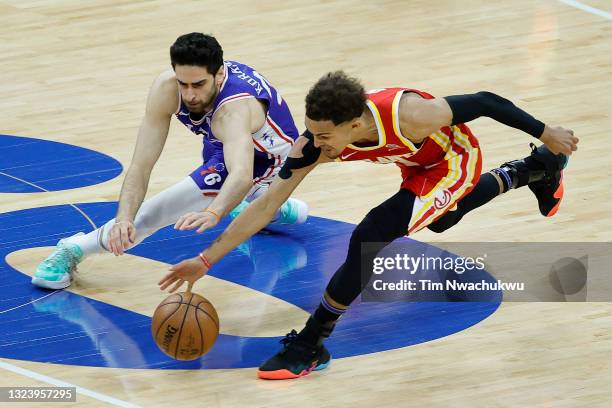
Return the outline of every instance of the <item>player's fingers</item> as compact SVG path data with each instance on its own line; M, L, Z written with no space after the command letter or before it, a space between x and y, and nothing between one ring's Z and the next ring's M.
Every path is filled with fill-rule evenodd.
M172 271L171 273L167 273L167 274L163 276L157 284L160 285L164 284L167 280L173 276L173 275Z
M122 248L123 250L127 250L129 248L130 244L130 233L129 228L130 227L126 226L122 228Z
M571 155L572 150L571 146L565 145L564 145L561 150L560 153L567 155Z
M207 230L207 229L211 227L212 226L208 223L204 223L199 227L196 232L200 234Z
M108 247L109 251L114 254L115 252L113 241L111 237L109 235Z
M169 293L173 293L174 292L182 286L185 281L183 279L179 279L177 283L169 290Z
M174 229L179 229L182 224L184 218L184 214L183 216L180 216L176 223L175 222Z
M129 244L133 244L135 241L136 236L136 232L134 227L130 226L128 229L128 234Z
M186 229L191 230L199 226L204 220L201 219L197 217L193 217L189 219L187 224L183 227Z
M184 215L181 223L178 228L180 230L184 230L189 224L191 219L191 215L189 214L185 215Z
M176 281L176 279L172 279L165 282L161 285L159 286L160 290L166 290L170 285Z
M116 233L114 233L112 232L110 237L109 238L109 246L111 251L114 255L118 255L117 242Z
M120 235L118 248L121 255L123 252L128 247L129 243L126 229L122 228L120 230Z
M112 228L109 232L108 237L108 247L111 252L112 252L114 236L114 232Z
M164 290L179 279L176 275L170 275L172 276L167 276L159 282L160 290Z
M183 230L189 229L190 226L192 222L192 219L190 218L186 218L182 225L180 229Z
M192 216L193 213L191 212L181 216L177 222L175 228L180 230L186 224L188 219Z
M181 225L181 229L184 229L191 224L191 220L193 219L193 213L190 213L185 215L185 218L183 218L183 224Z

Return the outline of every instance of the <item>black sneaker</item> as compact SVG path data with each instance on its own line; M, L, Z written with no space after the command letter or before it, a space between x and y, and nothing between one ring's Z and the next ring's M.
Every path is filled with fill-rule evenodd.
M300 339L298 334L294 329L280 341L284 347L283 349L259 367L257 374L259 378L264 379L275 380L292 379L304 376L315 370L322 370L328 366L331 360L331 356L328 350L323 346L318 347Z
M529 183L528 186L537 198L541 214L547 217L551 217L557 213L559 207L564 194L563 175L563 170L566 166L568 162L568 157L563 154L554 155L544 144L536 148L534 144L531 144L532 150L530 157L544 167L544 176L541 180Z

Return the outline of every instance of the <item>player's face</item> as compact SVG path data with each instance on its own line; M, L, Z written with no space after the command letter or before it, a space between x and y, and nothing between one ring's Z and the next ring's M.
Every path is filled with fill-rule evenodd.
M353 128L353 120L336 125L331 121L316 121L306 117L305 122L306 127L314 136L314 143L316 147L320 147L323 154L330 159L334 159L340 156L341 153L347 145L351 143L351 132Z
M216 75L210 74L205 67L188 65L175 65L175 73L182 99L190 112L202 114L209 110L214 100L218 94L223 77L223 66Z

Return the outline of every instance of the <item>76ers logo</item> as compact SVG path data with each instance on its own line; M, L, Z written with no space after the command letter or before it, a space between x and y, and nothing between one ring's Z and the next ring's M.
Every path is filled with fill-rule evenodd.
M205 184L211 186L221 181L223 177L219 173L225 170L225 167L223 163L217 163L210 166L200 171L200 175L203 176L203 180Z
M452 194L449 190L445 189L440 193L438 193L438 195L434 200L434 207L439 210L444 208L450 204L452 198Z

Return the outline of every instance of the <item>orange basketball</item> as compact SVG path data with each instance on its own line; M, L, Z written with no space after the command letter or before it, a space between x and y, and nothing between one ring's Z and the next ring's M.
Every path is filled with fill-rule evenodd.
M212 348L219 334L219 321L217 313L213 305L206 298L194 293L178 293L171 295L161 302L155 311L152 320L152 335L159 348L167 355L178 360L194 360L205 354Z

